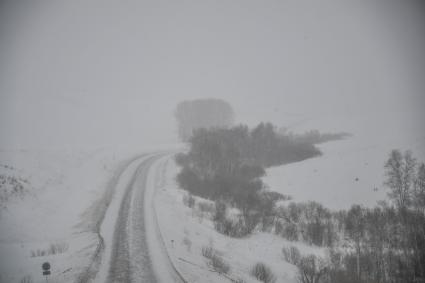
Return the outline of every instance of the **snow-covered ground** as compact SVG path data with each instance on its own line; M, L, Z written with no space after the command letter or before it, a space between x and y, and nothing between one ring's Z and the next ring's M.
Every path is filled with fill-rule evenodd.
M98 243L98 238L95 232L100 215L104 211L106 198L111 181L118 170L139 154L156 150L175 148L176 144L135 149L113 150L108 149L88 150L4 150L0 151L0 174L13 177L21 183L23 188L19 194L8 194L8 199L2 202L0 210L0 282L19 282L26 276L31 277L34 283L45 281L41 268L42 263L47 261L51 263L52 274L50 278L54 282L72 282L88 267ZM62 250L54 254L49 254L49 250ZM10 190L10 186L0 188Z
M266 175L263 179L270 189L292 196L294 201L316 201L332 209L343 209L348 208L353 204L360 204L366 206L374 206L377 201L387 199L387 192L383 184L385 178L384 171L384 164L388 158L391 150L398 149L402 151L411 150L414 156L421 162L425 162L425 133L411 130L407 125L396 125L390 121L386 122L391 126L381 126L385 124L384 118L377 115L373 117L349 117L324 117L320 119L315 119L305 123L296 129L298 133L311 129L318 129L322 132L350 132L352 136L342 140L325 143L319 146L323 155L316 158L308 159L301 162L266 169ZM376 123L382 123L379 127Z
M420 163L425 161L425 136L420 132L405 132L390 128L374 131L373 128L376 121L370 122L366 116L346 124L346 128L339 128L328 123L322 132L349 132L353 135L345 139L326 143L319 145L324 155L300 162L267 169L267 174L263 179L270 189L291 195L294 201L316 201L332 209L347 209L353 204L360 204L366 206L374 206L377 201L387 199L387 192L384 186L384 164L392 149L410 150ZM309 246L299 242L290 242L274 234L254 232L251 236L241 239L230 238L215 231L212 221L196 209L192 209L183 204L185 192L177 187L175 177L179 169L173 161L164 162L163 176L159 178L158 186L155 202L156 213L165 244L174 263L189 282L229 282L229 278L236 280L242 279L246 282L257 282L249 273L255 263L262 262L269 266L276 276L278 282L297 282L297 268L284 260L282 251L284 247L296 246L304 254L315 254L323 257L326 252L324 248ZM231 269L228 276L221 275L212 270L202 252L202 248L210 246L217 250L222 258L230 265ZM323 121L315 120L298 128L297 132L313 129L323 130L320 126ZM203 200L196 198L198 202Z
M128 165L119 177L116 184L116 189L115 193L112 198L100 227L100 231L99 231L102 236L104 241L105 249L100 268L97 272L96 277L96 282L106 282L109 270L112 251L113 245L113 239L116 222L118 219L121 203L125 194L127 186L131 185L131 180L141 162L146 159L147 155L140 158L136 159L130 163Z
M266 170L267 175L263 179L270 189L292 196L294 201L315 201L333 209L349 208L353 204L361 204L367 206L373 206L378 201L386 198L386 191L383 186L384 174L384 170L383 165L388 156L389 151L377 145L363 146L358 146L355 136L345 140L329 142L320 146L323 155L318 157L299 162L277 167L273 167Z
M44 151L1 151L1 163L17 169L1 173L24 178L29 181L25 189L26 193L16 198L10 198L1 213L0 251L1 255L0 270L1 277L4 282L19 282L23 277L28 275L36 282L41 282L45 279L41 275L41 264L46 261L52 262L52 279L59 281L70 281L89 260L96 238L84 223L83 213L99 195L113 169L114 157L100 152ZM69 248L56 255L32 256L32 252L47 253L51 244L58 244Z
M87 268L98 244L98 238L95 230L100 213L105 212L105 194L110 194L110 183L114 176L138 154L155 150L173 148L167 145L162 147L120 151L103 149L87 151L7 150L0 151L0 174L7 180L1 188L2 201L0 209L0 282L20 282L23 277L30 276L34 283L43 282L40 265L47 260L52 264L52 280L59 282L71 282ZM231 267L229 277L235 279L241 278L248 282L257 282L249 273L254 263L263 262L271 268L279 282L295 282L297 268L283 260L282 248L295 245L304 253L323 254L324 250L299 243L291 243L278 236L266 233L256 233L244 239L235 239L224 236L215 231L211 220L184 205L182 200L185 193L179 189L175 181L178 168L171 158L156 166L156 181L155 210L161 234L172 262L189 282L228 282L228 278L213 271L202 254L202 248L212 246ZM264 182L272 189L292 196L295 202L313 200L333 209L347 208L355 203L372 206L378 201L386 198L386 192L383 186L384 174L383 166L391 149L411 150L420 162L425 160L424 136L419 133L414 138L390 131L375 133L330 127L323 130L331 132L344 131L352 132L353 136L343 140L330 142L320 145L323 155L313 159L268 169ZM55 248L63 250L55 254L39 255ZM321 125L307 124L305 130L316 128L322 130ZM14 193L14 187L20 188Z
M170 256L172 260L188 282L229 282L229 278L236 280L242 279L246 282L258 282L254 277L250 276L250 271L254 264L262 262L269 266L276 276L278 282L296 282L297 268L283 259L282 247L296 246L304 254L312 254L323 255L323 249L299 243L290 242L278 236L267 233L255 233L248 237L241 239L230 238L215 231L211 220L183 204L184 191L178 188L174 177L179 170L173 160L169 160L163 164L165 169L156 171L165 175L158 178L155 206L161 233ZM225 261L230 265L230 273L226 276L218 274L208 265L208 261L202 254L202 248L211 246L217 250ZM205 201L198 198L197 201Z

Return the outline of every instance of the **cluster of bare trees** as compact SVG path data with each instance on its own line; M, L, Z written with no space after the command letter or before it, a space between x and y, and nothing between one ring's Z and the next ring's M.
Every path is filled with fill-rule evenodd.
M404 154L398 150L393 150L390 154L389 158L385 164L386 174L387 178L385 184L390 188L389 197L401 211L408 209L415 209L424 212L425 204L425 164L418 164L416 159L412 155L411 151L405 151Z
M328 247L329 251L328 258L324 261L313 257L304 259L303 264L301 260L302 256L290 256L298 253L286 251L287 258L298 258L293 264L298 266L300 273L300 282L323 282L353 283L372 282L376 283L397 282L425 282L425 242L424 185L425 167L423 163L419 164L409 151L402 153L397 150L393 150L385 164L386 184L389 191L388 195L392 203L382 202L374 208L366 208L355 204L347 211L337 211L331 212L315 203L299 204L292 203L279 209L277 225L275 231L284 237L291 240L301 240L311 244Z
M349 211L334 212L334 219L338 219L332 228L337 232L338 238L331 246L327 246L327 254L324 258L313 255L303 255L294 247L283 250L287 261L297 266L299 271L299 283L352 283L375 282L380 283L393 282L400 283L404 282L409 283L425 282L424 272L425 254L425 216L414 210L405 210L405 216L394 206L385 205L369 209L354 205ZM406 215L409 220L404 223Z
M387 206L376 207L372 209L368 209L354 206L346 214L343 233L352 244L350 249L341 253L341 260L334 273L339 282L425 282L424 270L425 258L425 216L413 210L401 211L395 207ZM409 221L404 220L407 216ZM345 277L345 281L340 280Z
M313 144L299 143L285 136L279 135L271 123L262 123L251 130L246 126L242 125L230 128L215 128L195 130L189 141L190 149L188 153L178 155L175 160L183 168L177 177L180 186L192 194L217 201L225 201L227 205L237 207L242 214L236 223L224 218L218 212L215 218L216 229L225 234L233 236L242 236L251 232L261 222L263 228L271 225L273 221L275 203L285 197L277 193L266 191L260 178L265 174L264 167L296 161L311 157L321 153ZM217 204L217 209L223 206Z
M336 215L319 203L315 202L299 203L292 202L287 205L282 205L277 207L274 214L275 218L273 222L274 226L272 230L277 234L291 241L301 241L311 245L322 246L331 246L335 244L338 239L337 234Z

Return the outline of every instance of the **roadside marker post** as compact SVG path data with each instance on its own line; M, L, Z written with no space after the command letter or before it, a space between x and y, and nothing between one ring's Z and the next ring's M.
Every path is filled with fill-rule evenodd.
M46 279L46 283L48 282L48 275L51 275L50 267L51 269L51 267L49 262L46 262L42 264L43 275L44 275Z

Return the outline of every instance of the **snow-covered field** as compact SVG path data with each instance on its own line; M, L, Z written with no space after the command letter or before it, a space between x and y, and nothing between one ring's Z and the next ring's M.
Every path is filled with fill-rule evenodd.
M294 201L316 201L332 209L343 209L348 208L353 204L360 204L366 206L374 206L377 201L387 199L387 192L383 184L385 178L384 171L384 164L388 158L391 150L398 149L402 151L410 150L419 162L425 162L425 136L423 132L409 130L407 126L379 127L374 124L381 122L385 125L384 121L377 121L378 117L354 117L350 119L341 115L341 117L327 117L310 121L297 129L298 133L311 129L318 129L323 132L338 132L347 131L353 135L343 140L333 141L319 145L323 155L316 158L308 159L301 162L266 169L266 175L263 179L270 189L292 196Z
M0 211L0 282L20 282L25 276L29 276L34 283L45 282L42 272L41 266L43 262L50 261L52 274L50 279L54 282L73 282L89 264L98 242L98 238L95 232L98 219L106 207L109 183L119 169L129 162L134 157L143 153L157 150L173 148L173 144L148 148L117 150L104 149L92 150L0 150L0 174L17 180L23 187L17 194L4 193L4 190L10 191L12 182L1 187L2 195L8 195L7 200L2 200Z
M348 208L353 204L361 204L367 206L373 206L378 201L386 198L386 191L383 186L384 174L384 170L383 165L389 154L389 149L373 145L361 147L357 146L355 136L345 140L326 143L319 147L324 155L300 162L267 169L267 174L263 179L270 189L292 196L294 201L315 201L333 209L341 209Z

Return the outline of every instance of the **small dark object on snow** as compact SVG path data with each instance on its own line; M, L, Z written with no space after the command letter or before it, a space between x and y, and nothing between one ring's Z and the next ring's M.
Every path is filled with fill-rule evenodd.
M50 270L51 267L49 262L46 262L42 264L42 268L45 272L46 271Z

